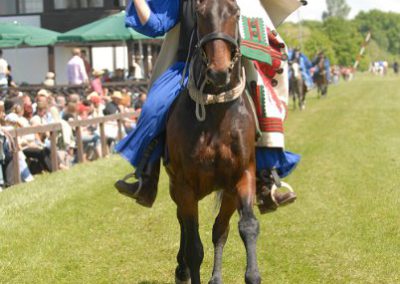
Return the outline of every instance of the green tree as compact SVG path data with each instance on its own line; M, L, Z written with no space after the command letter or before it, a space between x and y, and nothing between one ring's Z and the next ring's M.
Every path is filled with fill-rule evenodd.
M304 44L303 52L312 60L316 55L319 51L324 51L325 55L330 59L331 63L336 64L337 60L333 45L328 36L325 35L322 31L318 30L313 30L313 31L310 36Z
M327 11L324 12L322 16L324 20L330 17L336 17L346 19L348 16L351 10L350 6L346 3L346 0L326 0L327 7Z
M323 30L333 44L334 53L338 64L344 66L352 66L359 51L363 40L363 36L358 30L356 25L352 21L348 21L341 18L331 17L323 23Z
M400 54L400 43L399 39L400 29L400 15L395 13L388 13L376 10L368 12L361 12L354 20L358 27L359 31L365 34L370 30L372 34L372 37L382 49L386 50L393 54Z

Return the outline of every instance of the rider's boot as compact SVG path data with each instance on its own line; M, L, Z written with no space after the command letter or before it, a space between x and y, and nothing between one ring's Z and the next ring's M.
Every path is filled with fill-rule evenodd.
M159 160L155 162L147 165L141 175L137 182L133 183L128 183L126 180L134 176L131 174L126 177L122 180L117 181L114 185L119 192L120 193L128 197L135 199L137 203L145 207L151 208L156 198L160 171L160 162Z
M257 199L257 203L260 213L264 214L275 211L280 207L288 205L294 202L297 197L296 193L292 190L284 193L281 193L276 190L273 190L273 188L280 188L282 185L279 177L275 169L270 170L265 170L257 172L256 193Z

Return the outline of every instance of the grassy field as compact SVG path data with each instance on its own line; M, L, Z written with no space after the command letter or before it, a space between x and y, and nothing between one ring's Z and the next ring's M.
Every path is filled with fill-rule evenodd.
M292 112L287 123L288 149L303 154L303 160L298 169L288 180L295 188L299 196L298 203L270 215L257 215L261 224L261 232L258 244L259 263L264 283L400 283L400 117L400 79L392 77L387 78L361 77L353 82L332 87L328 99L318 99L311 93L305 112ZM34 183L18 186L0 193L0 283L132 283L149 284L174 283L175 256L178 249L178 226L175 216L175 207L169 197L167 176L163 173L160 184L160 193L153 210L144 209L116 193L112 187L113 181L130 170L129 165L116 156L95 163L77 166L69 171L37 177ZM245 264L244 249L237 231L237 215L232 220L232 229L225 252L224 265L224 283L243 283ZM202 268L203 283L211 276L212 258L211 228L215 215L213 197L202 201L200 229L205 250L205 259Z

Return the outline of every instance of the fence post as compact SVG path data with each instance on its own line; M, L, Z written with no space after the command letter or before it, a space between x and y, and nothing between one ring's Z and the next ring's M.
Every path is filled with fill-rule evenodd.
M83 141L82 136L81 127L79 126L77 127L76 128L76 141L77 147L78 161L79 163L83 163L84 161Z
M14 141L13 158L13 164L14 180L14 184L18 184L21 183L20 169L19 164L19 152L18 135L16 130L15 133Z
M118 125L118 140L122 140L123 136L122 127L122 119L118 119L117 121Z
M103 158L107 156L108 153L107 140L105 132L105 126L104 122L99 124L100 130L100 138L101 144L102 156Z
M54 130L50 132L51 151L51 158L52 172L54 172L58 171L59 166L58 168L57 142L57 131L54 131Z

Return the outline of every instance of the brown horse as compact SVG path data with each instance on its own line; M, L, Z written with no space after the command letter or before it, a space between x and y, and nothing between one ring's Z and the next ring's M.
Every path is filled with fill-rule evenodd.
M324 97L327 95L328 91L328 81L325 66L325 58L326 57L322 56L318 59L317 67L318 65L318 70L319 71L314 74L314 82L317 86L318 96L320 96Z
M197 1L197 32L199 40L191 62L189 88L179 96L171 111L167 126L167 144L169 155L169 163L166 168L170 178L170 194L177 206L177 215L181 230L180 248L177 258L176 283L200 283L200 268L204 254L199 232L198 205L200 200L217 190L221 190L221 206L213 228L212 237L215 251L214 268L210 283L222 283L222 252L228 236L230 218L237 209L240 215L239 231L247 252L247 267L245 277L246 283L261 283L256 256L256 242L259 231L259 224L253 213L253 206L256 190L256 172L255 149L256 131L250 103L245 91L245 77L242 71L240 51L240 39L238 27L239 9L236 1L229 0ZM213 101L219 101L223 103L207 104Z

